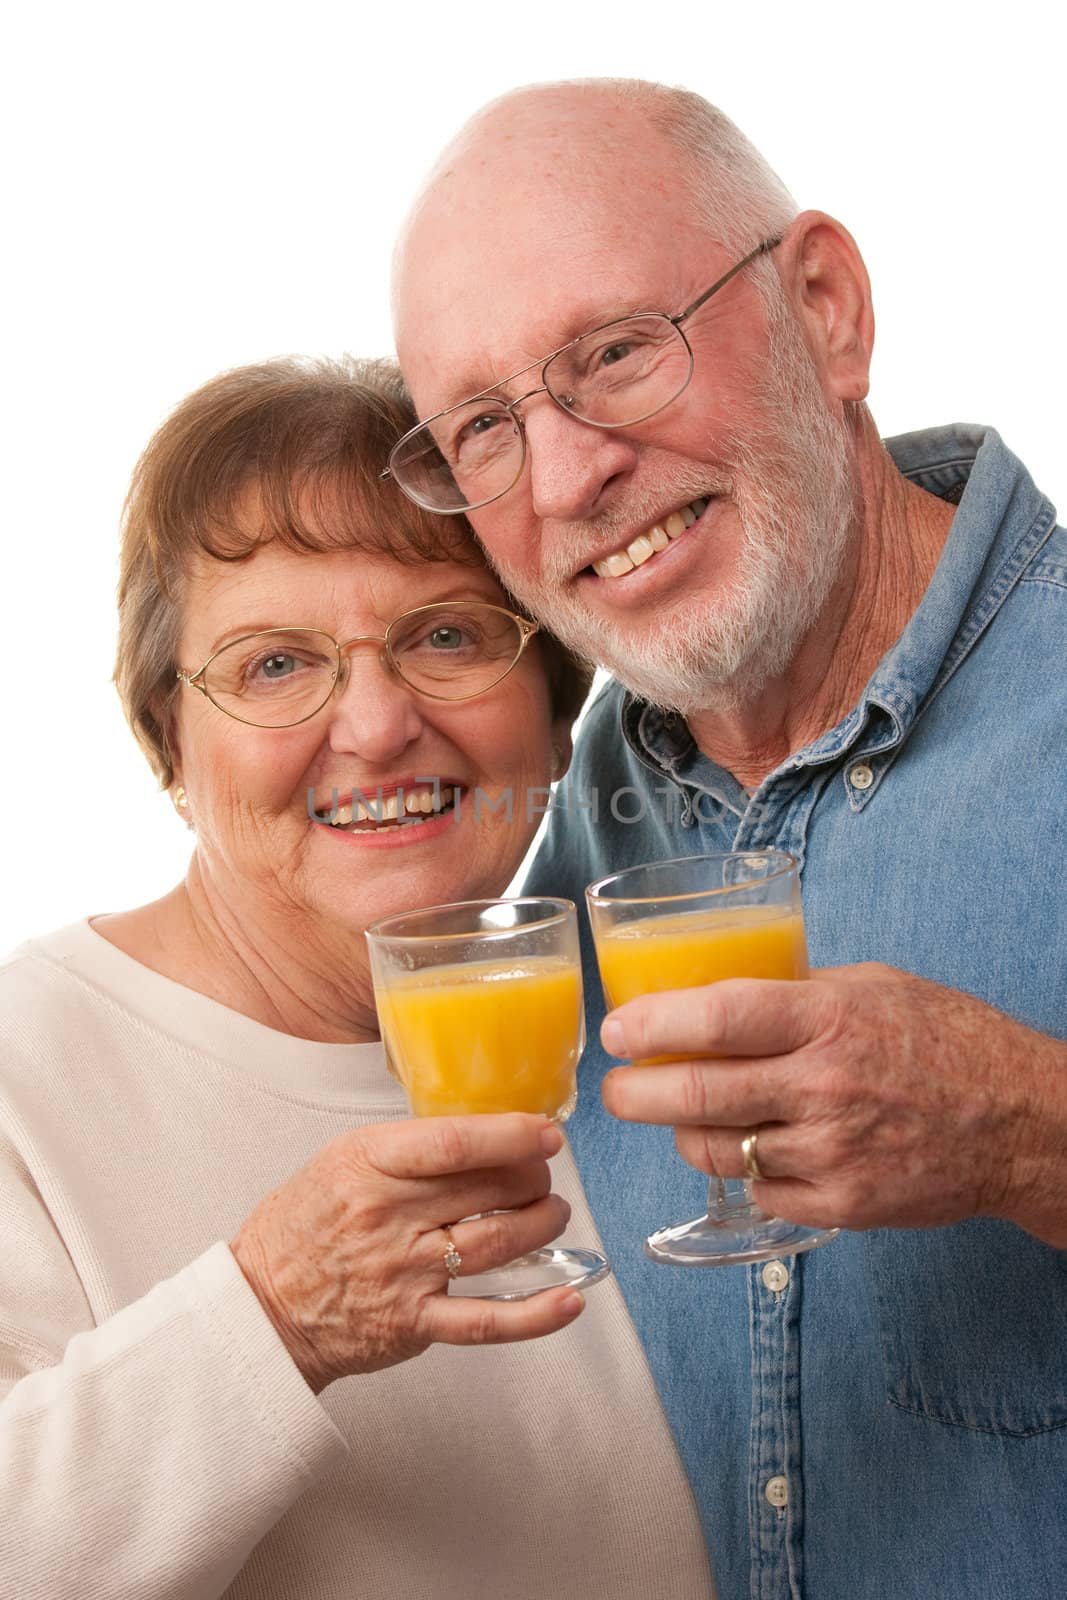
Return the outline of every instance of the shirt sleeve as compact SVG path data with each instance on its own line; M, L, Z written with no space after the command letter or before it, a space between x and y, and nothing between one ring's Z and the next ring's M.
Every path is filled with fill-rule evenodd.
M342 1437L298 1371L225 1243L217 1243L183 1269L96 1327L67 1250L26 1172L10 1168L7 1153L0 1198L0 1600L212 1600L223 1593L256 1545L308 1486L346 1452Z

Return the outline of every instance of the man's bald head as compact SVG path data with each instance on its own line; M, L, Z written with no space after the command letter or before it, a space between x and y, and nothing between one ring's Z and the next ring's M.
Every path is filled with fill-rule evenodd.
M492 238L514 231L520 206L548 183L562 191L610 183L620 175L636 206L647 215L655 208L657 195L686 214L736 256L745 252L754 240L783 232L797 211L791 195L754 146L725 114L692 91L633 79L588 79L528 85L490 102L468 120L438 158L412 208L396 247L394 285L401 292L415 242L419 249L443 227L476 229ZM625 175L641 167L645 182L628 186Z

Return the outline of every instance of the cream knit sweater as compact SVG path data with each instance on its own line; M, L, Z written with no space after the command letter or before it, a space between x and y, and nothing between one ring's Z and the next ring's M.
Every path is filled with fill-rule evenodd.
M590 1600L708 1600L714 1593L697 1514L639 1342L613 1279L595 1287L577 1324L531 1344L477 1349L440 1347L383 1373L337 1381L316 1399L302 1379L224 1243L259 1199L345 1129L406 1114L378 1047L311 1044L270 1030L140 966L83 923L24 947L0 967L0 1600L281 1600ZM554 1185L574 1207L568 1238L593 1245L598 1240L568 1148L554 1160Z

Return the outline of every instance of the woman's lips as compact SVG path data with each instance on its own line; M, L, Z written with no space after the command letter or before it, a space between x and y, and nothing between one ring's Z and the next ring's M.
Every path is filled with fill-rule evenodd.
M332 838L366 848L398 848L431 841L459 823L463 801L468 792L462 785L438 783L433 785L415 784L400 786L389 794L354 794L350 801L314 818L315 824ZM428 802L430 810L422 810ZM401 794L404 809L401 813Z
M385 849L409 847L434 840L459 823L459 816L454 808L416 822L383 824L368 828L357 828L330 825L328 821L316 823L323 833L339 843L366 849Z

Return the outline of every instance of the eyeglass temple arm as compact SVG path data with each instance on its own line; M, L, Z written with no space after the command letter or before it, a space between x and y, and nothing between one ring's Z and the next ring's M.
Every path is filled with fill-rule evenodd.
M203 667L195 673L190 673L184 669L180 668L176 670L176 676L177 680L197 689L206 694L206 690L202 682L198 682L205 668Z
M673 325L678 326L706 302L712 296L755 259L777 247L781 242L783 235L763 242L737 263L685 310L669 319Z

